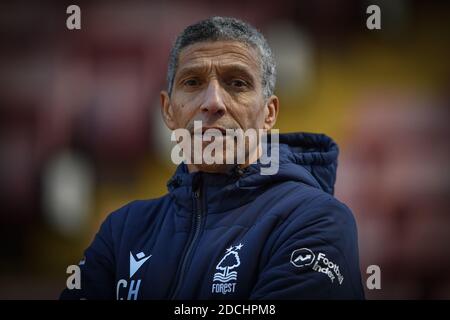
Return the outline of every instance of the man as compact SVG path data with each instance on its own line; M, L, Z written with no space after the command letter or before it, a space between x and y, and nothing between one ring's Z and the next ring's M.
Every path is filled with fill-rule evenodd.
M190 161L196 152L187 152L186 163L180 164L168 184L169 193L158 199L132 202L113 213L104 222L80 265L82 278L80 289L64 290L62 299L252 299L364 299L359 267L356 224L349 209L333 197L338 146L326 135L295 133L280 135L278 148L271 146L273 152L279 151L278 171L274 174L262 174L261 152L245 143L245 162L238 164ZM170 130L185 129L202 137L209 128L220 132L215 138L224 141L234 140L225 134L227 129L272 129L279 111L279 100L273 93L275 85L275 66L272 52L263 36L247 23L232 18L214 17L188 27L179 35L171 52L168 71L168 90L161 93L162 116ZM235 161L238 150L236 146L216 150L214 156L230 154ZM195 121L201 121L203 129L195 133ZM213 142L202 140L202 148Z

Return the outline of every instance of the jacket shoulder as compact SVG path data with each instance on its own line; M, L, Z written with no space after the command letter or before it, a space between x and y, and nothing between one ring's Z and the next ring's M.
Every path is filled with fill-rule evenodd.
M110 213L102 224L109 226L109 229L113 238L121 237L125 229L131 228L143 225L144 223L155 219L155 215L161 210L157 210L167 204L169 199L168 195L161 196L163 197L153 199L137 200L132 201L124 205L118 209Z
M322 219L326 219L333 223L344 224L353 224L355 221L353 214L349 207L332 195L324 191L300 182L291 182L291 191L284 194L283 197L285 203L290 203L291 208L290 213L285 219L290 222L294 223L297 222L304 226L304 221Z

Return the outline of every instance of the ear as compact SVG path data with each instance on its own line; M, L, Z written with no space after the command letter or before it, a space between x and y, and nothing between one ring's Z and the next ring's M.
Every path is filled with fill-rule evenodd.
M173 116L173 109L171 103L170 98L167 92L165 91L161 91L160 95L161 103L161 113L163 117L163 119L166 125L169 129L174 130L177 128L176 123Z
M273 95L267 100L267 102L265 108L264 117L265 115L264 122L264 129L268 130L272 129L276 122L279 110L279 100L277 96Z

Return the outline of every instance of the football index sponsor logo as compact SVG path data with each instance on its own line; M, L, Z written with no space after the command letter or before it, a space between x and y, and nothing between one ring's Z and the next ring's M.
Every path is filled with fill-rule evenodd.
M294 266L299 267L303 267L308 266L312 264L315 258L315 256L313 252L309 249L305 248L301 248L301 249L294 250L291 255L291 262Z
M312 265L311 270L322 273L328 276L333 284L336 279L339 285L340 285L344 282L344 278L340 270L340 266L329 259L323 252L319 252L316 257L313 251L307 248L301 248L293 251L290 259L290 263L296 267L301 268L308 267Z

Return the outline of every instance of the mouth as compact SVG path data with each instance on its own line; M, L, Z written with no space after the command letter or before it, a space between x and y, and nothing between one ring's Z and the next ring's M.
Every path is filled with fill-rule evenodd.
M226 130L228 129L220 126L202 126L201 128L201 132L199 131L197 131L193 128L192 128L188 131L192 134L190 135L200 135L202 136L206 134L204 133L211 129L215 129L213 132L209 131L207 134L216 134L217 130L218 131L223 135L221 136L226 136ZM195 128L198 129L200 128Z
M202 130L202 135L204 135L207 130L211 129L215 129L221 132L224 137L226 134L226 129L222 127L212 126L210 127L203 127Z

